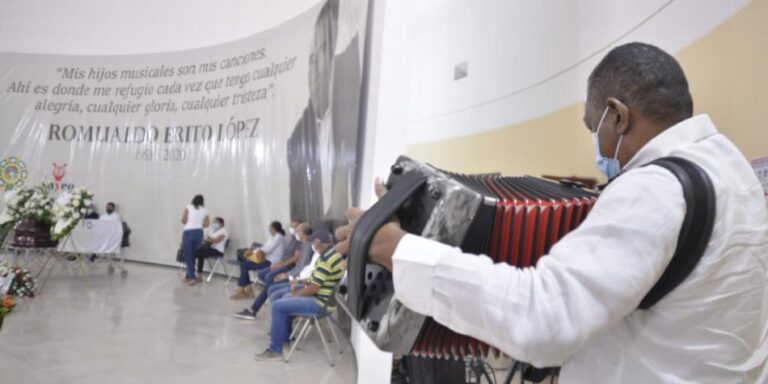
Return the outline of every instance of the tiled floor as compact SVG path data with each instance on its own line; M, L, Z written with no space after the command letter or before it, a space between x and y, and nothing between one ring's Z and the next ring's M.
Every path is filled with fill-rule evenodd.
M16 311L7 318L0 334L0 384L23 384L54 383L58 384L179 383L191 384L198 383L355 383L355 362L347 341L343 341L344 354L335 353L336 367L330 367L326 361L318 335L314 330L301 350L295 353L290 363L254 361L253 354L265 349L268 343L270 306L265 306L254 323L236 319L230 314L249 305L250 301L230 301L222 279L215 278L211 283L190 287L183 285L175 269L130 263L128 276L122 279L119 274L108 276L104 266L93 267L81 276L57 267L39 297L20 302Z

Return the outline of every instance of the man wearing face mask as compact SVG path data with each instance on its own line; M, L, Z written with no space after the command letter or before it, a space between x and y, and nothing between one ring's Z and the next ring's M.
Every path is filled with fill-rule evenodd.
M264 352L256 355L256 360L261 361L281 360L283 345L288 342L291 331L292 316L301 315L315 315L325 312L330 313L336 309L331 298L343 275L342 263L343 257L333 248L333 236L328 230L320 229L313 233L311 238L315 250L320 256L310 277L304 287L299 290L294 290L272 304L271 335L271 341L269 346Z
M207 258L223 257L225 250L226 241L229 237L228 231L225 227L225 223L222 217L216 217L203 241L203 245L195 254L197 261L197 272L196 279L198 283L202 283L204 261Z
M737 147L718 131L708 115L693 116L693 105L684 73L674 58L656 47L636 42L613 48L589 75L584 121L595 142L598 168L611 180L584 222L552 247L548 257L542 257L534 268L519 269L506 264L493 264L490 258L464 256L461 250L406 233L393 221L379 229L369 250L369 259L392 270L396 298L414 311L431 316L451 329L493 344L513 358L541 367L562 366L559 383L694 383L717 382L768 383L766 366L768 325L768 297L766 286L768 259L768 215L759 182ZM638 305L664 272L675 251L686 208L681 183L667 169L647 163L670 155L693 161L705 171L714 185L716 208L714 228L702 258L687 278L648 310L638 310ZM337 230L339 252L346 253L351 224ZM349 211L352 223L361 212Z
M313 251L309 236L313 233L308 223L301 223L296 226L294 232L293 236L297 244L296 251L297 260L291 263L292 267L290 268L279 269L266 275L264 279L264 286L261 292L255 299L252 306L234 314L235 317L248 320L254 320L256 315L260 309L273 292L277 290L289 287L289 280L288 276L293 273L298 274L309 262L312 257Z

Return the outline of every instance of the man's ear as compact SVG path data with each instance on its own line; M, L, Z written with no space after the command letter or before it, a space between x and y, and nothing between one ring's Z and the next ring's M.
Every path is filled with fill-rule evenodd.
M614 112L609 119L610 119L617 135L620 136L627 134L630 126L630 112L629 107L616 98L610 96L606 101L607 106Z

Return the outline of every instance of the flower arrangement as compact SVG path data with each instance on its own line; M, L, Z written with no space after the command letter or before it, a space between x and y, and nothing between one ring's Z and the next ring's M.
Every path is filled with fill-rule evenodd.
M0 215L0 228L6 231L14 226L17 222L23 218L31 218L44 223L52 223L53 218L52 213L53 204L54 200L45 184L44 183L34 187L11 190L6 192L4 198L6 203L6 207Z
M55 241L68 235L85 215L87 208L92 204L93 194L84 188L77 188L70 192L63 192L57 197L52 196L48 184L42 183L36 187L11 190L5 193L4 198L6 205L4 210L0 214L0 239L9 230L13 228L21 219L30 218L42 223L51 224L51 239Z
M12 266L5 262L0 262L0 295L22 297L34 297L37 286L34 278L29 271L18 266Z
M53 216L53 225L51 229L51 236L52 240L58 240L70 233L85 215L88 208L92 205L93 194L86 189L82 188L77 188L72 191L62 193L55 201L52 208Z

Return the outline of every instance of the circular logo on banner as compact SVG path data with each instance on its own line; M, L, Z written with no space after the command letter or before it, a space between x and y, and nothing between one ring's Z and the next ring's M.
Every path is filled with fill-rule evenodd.
M28 175L26 164L20 159L14 156L3 159L0 163L0 190L10 190L16 187L23 185Z

